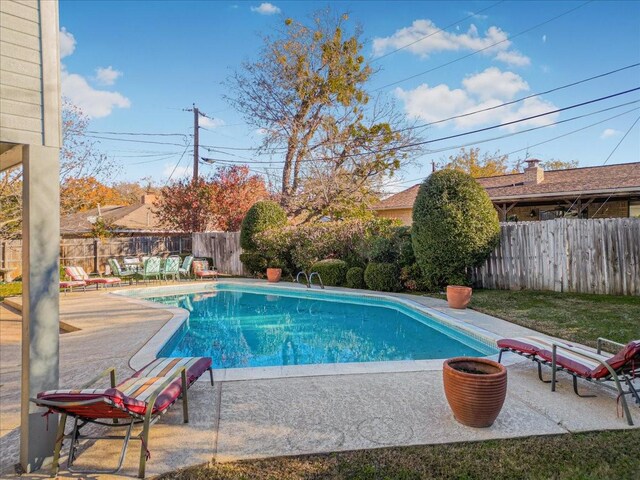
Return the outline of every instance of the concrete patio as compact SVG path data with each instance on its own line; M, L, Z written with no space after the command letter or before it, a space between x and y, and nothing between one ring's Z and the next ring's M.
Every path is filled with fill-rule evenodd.
M505 405L495 424L486 430L463 427L454 420L444 398L440 370L348 374L250 380L218 381L213 388L206 382L197 382L190 391L190 424L182 424L181 407L176 406L152 428L149 446L152 456L147 465L147 475L151 476L182 467L206 462L405 445L441 443L564 433L593 430L630 428L624 419L617 417L615 394L582 381L580 387L598 395L593 398L577 398L573 393L569 378L561 373L557 393L550 392L549 386L538 381L532 362L516 360L509 368L509 385ZM101 291L61 295L61 320L80 329L60 336L60 386L74 386L86 381L104 368L115 366L120 379L133 372L128 363L138 350L172 318L171 312ZM0 334L0 474L3 478L12 476L18 459L20 364L20 316L3 309ZM413 300L502 336L534 334L530 330L472 311L450 311L444 301L426 297L405 296ZM76 465L106 468L116 464L119 447L115 442L102 441L85 445ZM131 442L124 469L118 477L136 474L140 444ZM635 424L640 424L640 409L632 405ZM105 474L90 478L109 478Z

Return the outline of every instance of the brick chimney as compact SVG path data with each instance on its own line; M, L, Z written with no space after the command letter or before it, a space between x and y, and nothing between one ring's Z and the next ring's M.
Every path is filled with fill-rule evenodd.
M148 193L144 193L140 198L141 204L153 204L156 200L157 198L155 194Z
M539 164L541 160L535 159L529 159L531 160L526 160L527 166L524 170L524 185L534 184L540 184L544 179L544 170Z

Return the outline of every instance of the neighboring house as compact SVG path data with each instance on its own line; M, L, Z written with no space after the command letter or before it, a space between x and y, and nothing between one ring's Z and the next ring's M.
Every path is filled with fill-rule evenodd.
M96 220L101 218L108 229L115 235L151 235L159 233L168 233L167 229L162 226L159 219L154 212L153 204L156 200L156 196L152 194L145 194L141 196L140 203L134 205L118 206L106 206L63 216L61 220L61 235L67 237L91 236Z
M0 173L21 165L23 176L23 196L22 237L23 243L22 307L21 404L20 462L24 472L29 473L51 461L57 428L46 428L42 418L43 409L35 407L29 400L41 391L58 388L59 282L59 157L61 143L61 109L58 6L57 0L0 0ZM17 461L13 457L13 447L3 452L3 461ZM55 425L57 415L53 415L49 422Z
M501 221L531 221L551 219L563 216L576 216L580 218L640 217L640 162L605 166L589 167L550 171L544 171L537 160L529 160L525 172L475 179L485 188L498 212ZM406 225L411 225L413 205L420 185L416 185L389 197L372 207L379 216L399 219Z

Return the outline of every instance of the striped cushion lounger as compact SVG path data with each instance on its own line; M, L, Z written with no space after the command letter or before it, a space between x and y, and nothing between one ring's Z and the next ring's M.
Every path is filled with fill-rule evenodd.
M65 290L72 292L74 287L75 288L82 287L84 291L87 285L88 284L84 281L76 281L74 280L70 281L60 281L59 284L60 289Z
M115 368L109 368L79 389L63 389L41 392L33 402L48 409L46 415L55 412L61 414L56 441L52 469L53 476L57 475L61 446L64 438L72 438L67 464L68 471L83 473L116 473L121 469L134 424L142 423L140 460L138 476L144 479L146 462L150 455L147 447L150 426L174 404L178 398L182 398L184 423L188 423L188 401L187 390L205 371L209 370L211 383L213 386L212 361L210 357L183 357L181 358L158 358L147 365L122 382L116 385ZM117 468L111 470L96 470L79 472L73 468L78 442L81 438L100 439L123 439L123 444ZM109 427L119 427L126 426L127 430L125 436L86 436L80 434L80 430L90 422ZM111 383L110 388L92 388L93 384L109 374ZM68 434L64 434L67 416L74 417L73 430ZM120 418L125 423L117 423Z
M196 260L198 261L193 261L192 266L194 274L197 278L212 278L217 279L218 273L216 269L210 270L208 261L204 260Z
M589 397L594 395L581 395L578 391L577 378L601 383L602 385L614 388L617 392L629 425L633 425L633 420L630 414L625 395L632 395L636 403L640 404L640 394L633 383L634 378L640 374L640 340L632 341L625 345L602 338L598 338L596 352L566 343L537 337L522 337L511 339L502 339L497 342L500 349L499 362L504 351L511 351L531 359L538 364L538 373L541 380L541 364L550 365L552 370L552 379L545 383L551 383L551 390L555 391L557 371L562 370L572 375L574 392L580 397ZM603 344L614 345L620 349L616 355L603 355L602 348ZM622 383L627 384L628 390L622 389Z
M117 277L90 277L82 267L78 266L69 266L65 268L65 273L74 281L84 281L88 285L96 285L96 289L99 288L99 285L112 285L121 283L121 279Z

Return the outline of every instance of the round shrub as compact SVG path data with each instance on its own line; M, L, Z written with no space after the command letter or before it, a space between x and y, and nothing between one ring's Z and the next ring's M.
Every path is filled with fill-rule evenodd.
M254 276L258 275L262 275L265 273L267 266L267 261L261 254L249 252L245 252L240 255L240 260L250 275Z
M360 267L352 267L347 271L346 276L346 286L349 288L362 289L367 288L364 279L364 269Z
M397 291L401 289L398 269L394 264L388 263L369 263L364 272L364 281L369 289L381 291Z
M348 267L346 262L338 259L325 259L313 264L310 271L319 273L324 285L333 286L341 286L345 284Z
M497 214L487 193L470 175L456 170L447 169L432 173L420 187L413 209L412 241L415 258L427 282L435 288L453 284L466 285L470 284L470 269L482 263L496 246L499 240L500 227Z
M279 204L273 201L257 201L248 211L243 220L241 225L240 244L243 249L249 251L254 251L258 248L254 242L253 236L257 233L273 228L286 226L287 221L287 217L285 212Z

